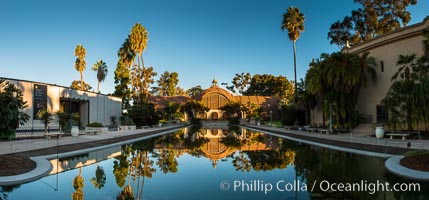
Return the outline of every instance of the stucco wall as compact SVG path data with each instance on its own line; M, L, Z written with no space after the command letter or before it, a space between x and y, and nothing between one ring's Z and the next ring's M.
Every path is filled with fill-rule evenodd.
M362 87L359 94L356 109L362 114L367 115L371 123L376 123L377 117L376 106L381 104L382 99L385 97L392 83L391 79L394 74L398 71L399 67L396 63L400 55L407 55L416 54L419 58L423 53L423 46L422 42L424 38L422 34L423 29L429 27L429 21L426 21L419 24L414 25L388 35L380 37L358 46L350 48L349 53L357 53L370 52L369 56L376 58L377 68L376 67L377 79L376 83L369 81L366 87ZM384 64L384 72L382 70Z
M3 78L19 87L23 92L23 98L27 103L28 107L24 111L30 116L30 120L22 127L43 127L43 124L37 119L33 120L33 105L34 85L47 85L47 110L51 112L56 112L60 110L60 98L76 99L82 101L80 108L81 112L81 122L84 127L87 123L94 122L99 122L105 125L109 125L111 116L116 116L118 120L121 115L122 111L120 98L94 93L93 92L79 91L64 87L55 85L35 82ZM55 114L53 118L55 120L50 123L51 126L58 126L58 119Z
M399 55L407 55L416 54L419 58L423 53L423 46L422 42L424 38L422 34L424 29L429 27L429 18L427 17L423 22L415 24L394 32L376 38L367 42L354 46L348 50L348 53L356 53L361 54L365 52L370 52L369 56L375 57L377 65L376 69L377 75L377 79L376 84L369 80L366 87L362 86L358 98L356 108L360 114L362 114L368 119L367 123L376 123L377 117L376 106L381 104L381 100L385 97L392 83L391 78L397 71L400 66L396 65ZM322 113L320 107L316 107L311 114L312 123L319 124L322 120ZM382 70L382 62L384 66Z

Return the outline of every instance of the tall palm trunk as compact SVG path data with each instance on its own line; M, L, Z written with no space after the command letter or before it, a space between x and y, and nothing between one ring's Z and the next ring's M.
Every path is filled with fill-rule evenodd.
M98 81L97 90L97 92L101 91L99 89L100 85L100 81Z
M84 90L85 89L83 79L83 71L80 71L80 78L81 86L81 90Z
M146 69L144 63L143 56L140 57L141 61L143 70L144 78L145 80L143 80L145 83L144 94L145 92L145 99L147 103L148 95L148 86L149 88L148 80L145 79L147 78L147 77L145 73L146 73Z
M296 68L296 40L293 40L293 49L294 55L293 53L294 57L294 82L295 80L294 87L294 102L296 105L297 101L296 103L297 95L297 83Z

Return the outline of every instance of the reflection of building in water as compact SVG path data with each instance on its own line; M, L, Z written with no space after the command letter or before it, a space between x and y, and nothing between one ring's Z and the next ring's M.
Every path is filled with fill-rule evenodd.
M219 128L211 127L213 128L199 129L198 134L193 134L191 140L193 141L204 138L208 139L208 142L204 144L200 148L203 154L203 156L211 160L213 167L216 168L218 160L221 160L232 154L237 151L263 151L276 149L279 145L277 140L272 141L272 136L259 133L256 134L262 134L264 139L260 142L255 141L253 142L247 142L240 147L229 147L220 141L229 135L241 141L251 139L252 133L243 128L241 130L241 134L232 133L227 129ZM185 138L189 137L188 130L189 129L185 128ZM155 148L164 148L167 146L158 146ZM182 147L180 144L180 147L176 146L175 149Z
M65 171L89 165L108 159L116 157L121 155L121 146L114 146L116 147L112 147L95 151L70 157L60 158L58 163L57 159L50 160L51 164L52 164L53 168L50 174L54 174Z

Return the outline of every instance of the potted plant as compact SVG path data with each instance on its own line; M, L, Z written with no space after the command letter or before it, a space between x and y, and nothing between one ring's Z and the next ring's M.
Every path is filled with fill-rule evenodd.
M86 128L85 126L86 131L94 130L95 131L98 133L106 133L108 132L108 128L103 126L104 125L98 122L93 122L88 124L87 124Z
M67 128L67 121L68 115L66 113L60 111L56 112L56 113L58 117L59 123L60 132L65 132Z
M44 130L46 135L48 132L48 127L49 123L51 123L53 119L52 118L52 113L51 113L46 110L39 110L39 113L38 111L37 116L41 121L44 125Z
M73 137L77 137L79 134L79 124L80 118L79 113L72 113L70 116L71 122L71 126L72 126L71 130L71 134Z
M119 130L135 130L136 128L135 124L131 118L125 115L124 115L120 117L121 121L121 125L119 126Z
M384 136L384 131L385 133L384 129L384 125L376 125L375 130L375 134L377 139L383 138Z

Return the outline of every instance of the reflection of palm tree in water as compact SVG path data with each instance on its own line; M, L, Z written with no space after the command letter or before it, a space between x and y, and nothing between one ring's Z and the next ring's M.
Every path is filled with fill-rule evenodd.
M239 156L235 156L232 162L234 167L235 167L236 171L249 172L251 169L250 159L245 155L244 151L240 151L238 155Z
M154 163L150 158L148 154L150 152L146 151L136 150L131 152L131 160L129 168L128 184L124 188L118 195L116 199L142 199L145 180L145 177L152 178L152 174L157 170L152 167Z
M77 176L73 179L72 183L73 187L75 190L76 191L72 193L72 199L75 200L83 200L84 198L84 194L83 190L84 184L84 179L81 175L81 168L79 168L79 172Z

